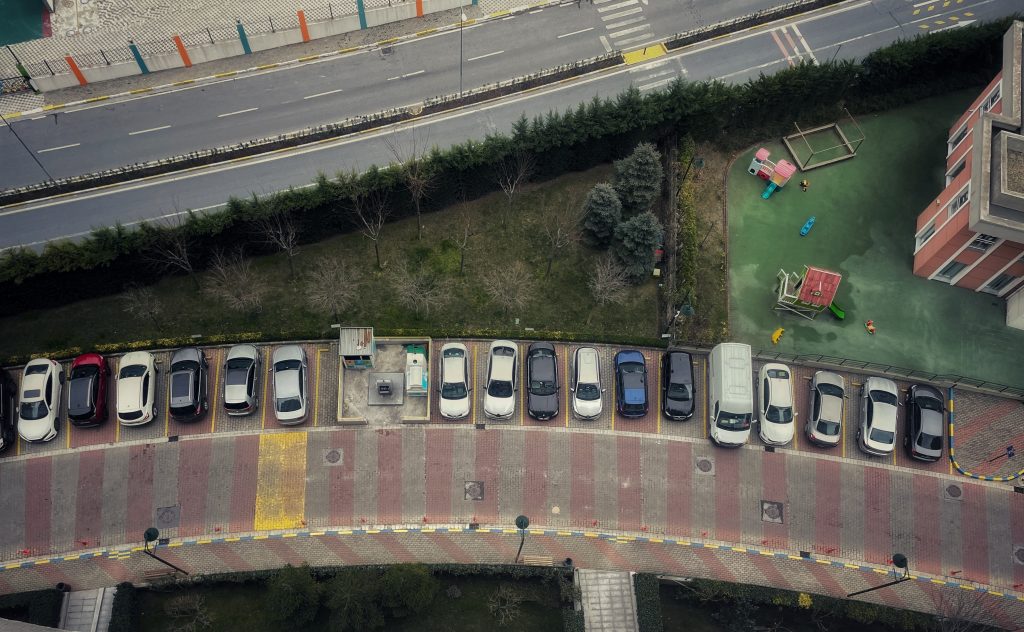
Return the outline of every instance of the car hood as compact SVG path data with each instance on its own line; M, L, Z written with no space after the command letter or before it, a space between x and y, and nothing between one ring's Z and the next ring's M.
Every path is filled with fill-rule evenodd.
M485 412L497 416L505 416L509 415L514 411L515 397L502 398L486 395L484 404Z
M48 416L41 419L35 420L23 420L19 419L18 426L18 431L25 440L32 441L39 441L46 437L51 431L53 427L52 417Z
M750 432L749 428L742 430L729 430L718 427L716 424L711 424L711 436L719 443L727 445L742 445L746 443L749 437Z
M785 444L792 440L794 432L794 425L792 422L784 423L777 423L760 420L760 437L767 443L776 444Z
M665 403L665 410L671 415L684 416L688 416L692 414L694 409L694 403L693 399L680 401L666 398Z
M469 414L471 402L471 398L467 396L461 399L451 399L439 398L439 408L442 415L452 417L462 417Z
M594 417L599 415L602 411L602 401L600 398L595 400L582 400L573 398L573 407L576 414L583 417Z
M558 396L556 391L556 394L548 395L536 395L530 394L528 400L528 404L530 411L541 415L554 414L558 409Z

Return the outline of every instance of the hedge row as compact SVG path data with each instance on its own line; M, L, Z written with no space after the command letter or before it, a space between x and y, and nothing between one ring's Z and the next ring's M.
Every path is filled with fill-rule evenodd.
M569 110L516 121L510 135L490 135L482 141L471 141L424 156L423 169L434 175L434 188L422 207L426 212L446 207L461 199L474 199L496 189L495 167L522 151L535 155L535 178L544 179L606 163L627 153L641 140L658 140L672 133L736 148L758 139L790 131L794 120L810 124L836 118L844 105L858 114L887 108L955 89L986 84L1001 68L1001 37L1012 20L1008 18L901 41L872 53L859 63L847 61L802 65L737 85L677 80L666 89L642 95L635 87L612 99L596 99ZM386 196L395 220L412 215L415 206L404 180L404 169L371 169L363 174L321 175L311 187L256 198L229 200L223 211L187 215L180 226L143 223L138 229L104 228L79 241L49 243L41 253L26 249L7 250L0 259L0 316L116 293L131 283L151 283L163 275L152 263L154 251L180 237L188 239L195 269L202 269L217 249L230 250L243 244L248 255L267 253L268 247L255 229L258 218L285 212L297 223L301 241L310 242L357 229L354 206L372 196Z
M639 632L663 632L664 628L661 605L660 584L657 575L646 573L638 573L633 576L633 581L636 604L637 619Z
M5 619L9 618L31 624L55 628L59 625L64 593L55 589L41 590L0 596L0 617Z

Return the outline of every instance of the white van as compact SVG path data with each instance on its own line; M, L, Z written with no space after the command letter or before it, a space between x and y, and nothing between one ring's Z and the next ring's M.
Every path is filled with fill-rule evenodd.
M709 433L712 440L720 446L737 447L746 443L749 437L753 407L751 346L740 343L721 343L712 349L709 359Z

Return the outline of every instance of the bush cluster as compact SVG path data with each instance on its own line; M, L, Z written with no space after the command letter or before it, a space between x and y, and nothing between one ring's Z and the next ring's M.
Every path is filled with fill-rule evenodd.
M899 42L871 53L859 63L848 61L801 65L738 85L678 80L664 90L642 95L635 87L609 100L596 98L573 109L516 121L510 135L490 135L482 141L471 141L424 156L425 165L436 177L432 195L423 201L423 212L445 207L464 197L471 200L496 189L494 166L518 151L535 155L535 178L544 179L618 159L639 142L662 139L671 134L688 135L698 142L713 141L732 148L791 129L794 120L812 123L836 118L843 105L858 114L889 108L954 89L985 84L1001 69L1001 39L1014 16ZM179 235L190 241L196 269L204 268L218 249L228 250L245 243L247 255L267 253L268 246L253 234L258 219L277 213L288 213L298 222L300 241L309 242L356 229L353 206L362 195L387 195L394 220L414 214L415 202L403 180L402 169L371 169L362 174L321 175L312 186L259 198L229 200L222 211L186 214L180 225L164 226L145 222L132 231L120 226L100 229L81 241L49 243L41 253L27 249L8 249L0 259L0 316L69 303L86 298L120 292L128 283L152 283L166 272L151 264L154 250ZM643 199L643 190L632 191L629 204Z
M16 620L41 626L54 627L59 625L64 593L55 589L48 589L0 596L0 618Z
M139 608L137 590L131 582L122 582L117 585L112 605L110 624L108 628L109 632L133 632L138 629L139 617Z
M640 632L662 632L664 628L661 605L660 583L656 575L645 573L638 573L633 576L634 591L636 602L638 627Z

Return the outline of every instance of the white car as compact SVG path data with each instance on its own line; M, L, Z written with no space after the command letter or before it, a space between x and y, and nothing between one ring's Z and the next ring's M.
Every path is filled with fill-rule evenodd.
M486 416L497 419L510 419L515 412L515 396L517 388L518 362L518 348L516 343L506 340L493 341L490 347L487 372L486 389L484 400L484 412Z
M136 426L148 423L157 417L157 411L155 407L157 372L153 354L145 351L129 352L121 358L117 378L117 417L122 426Z
M794 438L794 419L796 415L794 407L792 374L788 366L778 363L767 363L759 371L759 437L766 445L785 446Z
M471 402L469 394L471 388L468 384L469 369L468 352L466 346L460 343L447 343L441 349L439 412L443 418L457 420L469 416Z
M570 390L572 394L572 409L575 416L581 419L591 420L600 416L603 409L601 377L600 358L598 351L591 347L580 347L575 350L570 371Z
M64 381L64 372L62 366L55 361L43 358L37 358L29 362L24 369L21 390L18 425L18 430L22 439L29 442L48 442L57 436L57 427L61 402L61 388Z
M295 425L304 422L307 412L307 360L304 348L297 345L288 345L276 348L272 357L275 416L281 425Z
M898 398L897 387L893 381L885 378L868 377L862 387L860 424L857 432L858 442L862 451L873 456L886 456L892 453L895 445L896 437Z

